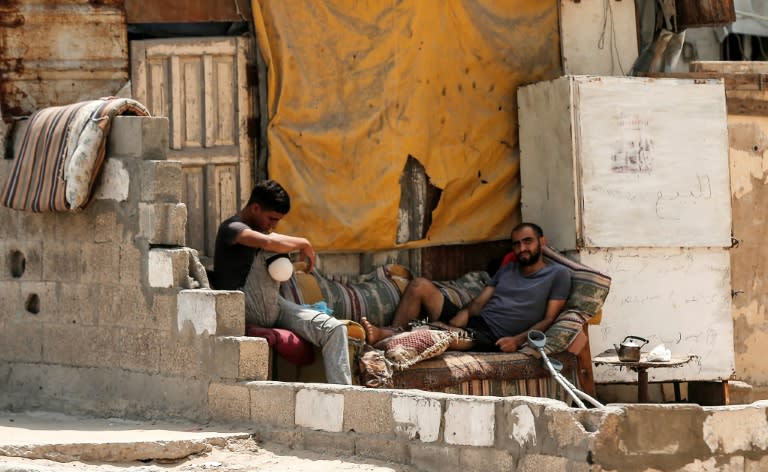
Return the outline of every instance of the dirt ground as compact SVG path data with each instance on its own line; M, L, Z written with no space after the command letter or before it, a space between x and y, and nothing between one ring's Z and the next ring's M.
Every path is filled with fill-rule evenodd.
M416 468L358 457L337 457L313 452L292 450L271 443L257 444L253 439L236 439L230 441L227 447L213 447L209 453L192 456L185 460L177 461L162 461L100 464L77 462L79 461L61 463L43 459L27 459L15 457L0 457L0 472L43 472L66 471L89 472L182 472L201 471L224 472L235 471L298 472L348 471L365 472L417 472Z

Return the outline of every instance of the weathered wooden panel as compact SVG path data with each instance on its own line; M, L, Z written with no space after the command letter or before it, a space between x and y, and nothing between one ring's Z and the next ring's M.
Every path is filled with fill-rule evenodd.
M116 94L128 81L128 54L125 18L120 1L104 1L72 0L65 2L51 0L29 0L22 2L0 2L0 103L5 115L25 115L44 107L64 104Z
M211 38L137 41L132 44L134 97L145 100L152 114L169 116L169 159L180 160L187 174L188 236L189 244L204 256L213 256L215 235L219 222L234 213L245 203L253 184L252 146L246 132L246 124L251 114L250 106L251 102L245 78L246 41L241 38Z
M511 242L507 241L484 242L475 244L429 247L421 249L421 275L432 280L452 280L470 271L482 270L487 271L493 275L504 255L511 250Z
M733 0L675 0L677 20L678 27L682 29L690 27L694 27L729 24L736 20L735 8Z
M125 10L128 23L177 23L200 22L228 22L245 21L250 18L251 13L250 0L231 0L227 1L215 0L125 0Z

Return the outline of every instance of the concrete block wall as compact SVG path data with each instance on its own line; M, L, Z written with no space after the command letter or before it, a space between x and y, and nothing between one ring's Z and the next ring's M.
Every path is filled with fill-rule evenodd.
M527 397L472 397L405 390L372 390L361 387L314 384L298 384L257 381L211 383L209 404L212 419L254 425L259 436L294 448L359 455L411 465L420 470L467 471L507 470L524 471L560 470L567 471L678 471L711 470L758 471L768 466L768 401L729 407L702 407L692 404L640 405L616 404L600 409L583 410L570 408L556 400Z
M169 416L199 418L206 416L209 381L224 379L267 379L269 349L262 338L244 338L244 301L241 293L202 290L204 271L193 250L185 247L186 206L182 203L182 170L179 162L165 160L168 131L167 118L118 117L114 120L100 183L95 190L95 199L82 211L75 213L29 213L0 208L0 410L37 408L136 417ZM0 161L0 183L3 187L14 160ZM23 129L14 133L17 140Z

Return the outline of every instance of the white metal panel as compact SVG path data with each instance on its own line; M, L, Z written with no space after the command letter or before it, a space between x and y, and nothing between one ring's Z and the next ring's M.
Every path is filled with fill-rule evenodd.
M611 289L605 304L601 324L590 327L590 345L593 356L619 343L628 335L641 336L651 341L642 351L648 351L662 342L675 355L694 354L699 360L681 368L649 369L649 379L657 381L674 380L703 381L726 380L733 374L735 361L730 289L730 257L727 248L646 248L641 249L616 249L582 250L579 254L581 262L613 277ZM623 369L602 366L595 369L595 381L603 383L636 381L636 373Z
M575 99L577 167L581 168L582 227L584 247L730 247L731 221L727 121L724 87L721 81L696 82L689 80L598 77L577 77Z
M535 222L542 226L550 244L556 248L577 248L577 218L575 170L574 166L571 97L571 78L561 78L553 81L539 83L519 88L518 93L521 156L520 161L520 171L522 191L521 206L523 220Z

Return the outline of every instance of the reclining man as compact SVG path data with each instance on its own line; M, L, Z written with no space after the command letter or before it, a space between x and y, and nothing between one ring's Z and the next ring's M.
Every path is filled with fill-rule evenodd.
M329 383L351 384L351 377L346 326L333 317L287 301L279 295L279 283L268 274L266 252L283 253L298 251L308 262L309 272L315 264L315 252L310 242L305 238L280 234L272 231L290 209L290 196L280 184L270 179L256 183L246 206L236 214L221 223L216 237L214 264L214 287L221 290L242 290L245 295L246 322L262 327L287 329L322 349L326 377Z
M372 345L406 327L411 321L426 315L431 323L453 330L462 329L471 336L472 342L450 347L463 350L515 352L527 341L527 333L531 330L545 331L554 321L563 308L570 291L571 279L569 269L559 264L545 262L541 251L546 241L541 227L532 223L521 223L511 231L512 247L516 261L500 268L480 294L463 308L456 307L429 279L417 278L410 282L403 294L390 327L376 327L363 318L362 323L366 330L367 342Z

